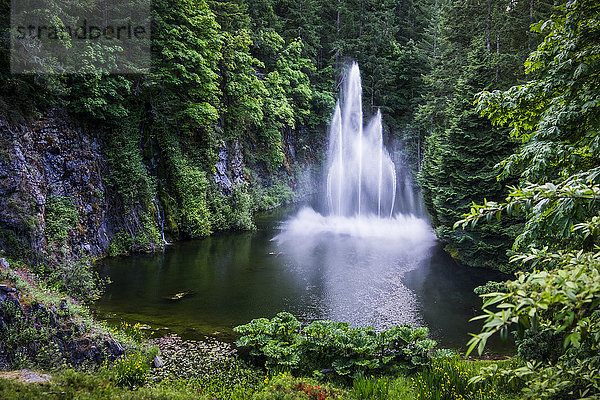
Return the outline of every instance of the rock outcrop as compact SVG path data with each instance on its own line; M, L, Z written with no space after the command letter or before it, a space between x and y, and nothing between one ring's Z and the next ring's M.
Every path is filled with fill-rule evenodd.
M61 297L57 294L47 293L41 297L34 292L23 291L16 289L14 279L30 281L28 287L39 287L34 277L23 271L13 271L10 266L0 267L0 337L0 370L7 369L23 358L43 368L49 368L59 366L68 366L76 368L87 366L98 366L107 361L112 361L124 354L124 348L114 338L95 323L91 317L81 312L81 308L76 307L73 299ZM0 259L0 265L6 265L5 259Z
M215 166L215 171L214 180L224 193L228 195L231 194L234 187L247 182L244 170L244 158L241 144L237 138L230 145L224 144L221 148L218 155L219 159Z
M0 118L0 249L20 253L21 258L53 260L67 254L96 257L100 256L105 252L111 236L106 194L103 179L108 168L102 154L100 137L74 124L57 110L51 110L35 121L17 126L12 125ZM49 237L46 230L49 200L53 197L69 199L78 216L67 233L68 237L61 243Z

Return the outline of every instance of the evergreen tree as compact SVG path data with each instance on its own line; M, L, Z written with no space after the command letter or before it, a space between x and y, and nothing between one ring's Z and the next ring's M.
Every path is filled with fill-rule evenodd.
M498 200L504 196L502 186L496 179L498 172L494 166L511 153L515 144L502 129L494 127L477 113L473 105L476 93L489 88L506 87L517 82L522 75L517 67L524 60L527 50L528 27L522 15L525 11L517 7L509 8L504 0L462 0L443 5L443 14L440 23L433 69L426 79L428 90L425 103L420 109L419 118L422 125L429 133L420 179L425 203L437 233L455 259L470 265L506 269L508 260L505 254L514 238L517 227L506 221L501 225L489 225L469 231L453 230L453 222L470 209L471 202L482 197ZM518 28L513 25L513 21L522 21Z

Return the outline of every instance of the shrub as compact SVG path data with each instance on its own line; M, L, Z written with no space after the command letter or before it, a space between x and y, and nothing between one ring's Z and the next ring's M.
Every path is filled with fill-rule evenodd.
M107 251L109 256L113 256L124 255L128 254L133 247L133 238L129 235L123 231L118 231L114 236L110 242Z
M119 328L119 331L133 341L138 344L142 344L142 343L145 338L145 334L144 334L142 325L139 323L132 324L122 321Z
M255 228L253 220L254 202L251 195L248 192L247 185L234 187L230 201L231 201L231 227L240 230L251 230Z
M270 320L265 318L255 319L248 324L236 327L234 331L243 335L237 342L238 346L252 347L250 354L266 361L267 366L288 367L306 372L333 369L338 375L357 377L367 372L382 370L389 367L399 367L407 369L413 369L429 364L428 352L436 345L435 341L425 338L428 332L427 328L413 329L408 325L396 326L378 333L372 328L351 328L348 323L329 321L316 321L303 328L293 315L283 312Z
M37 276L42 276L46 278L44 284L47 287L66 294L79 300L87 302L95 300L100 296L105 286L110 281L107 279L101 279L93 267L89 259L83 258L78 260L68 260L56 265L38 265L32 268Z
M504 282L488 281L486 284L479 286L474 289L474 293L478 295L501 292L506 292L507 288L506 287L506 283Z
M58 345L54 342L49 342L49 343L41 345L35 357L34 363L37 368L44 370L58 370L67 368L67 363L62 354Z
M291 188L281 181L276 179L275 182L270 186L258 191L256 195L258 199L258 210L269 210L288 203L293 200L294 194Z
M245 325L235 327L234 331L244 335L238 339L236 345L244 347L251 347L250 355L260 357L265 357L267 361L266 365L271 367L280 366L296 367L300 361L300 352L298 348L300 335L300 322L291 314L282 312L272 319L262 318L255 319Z

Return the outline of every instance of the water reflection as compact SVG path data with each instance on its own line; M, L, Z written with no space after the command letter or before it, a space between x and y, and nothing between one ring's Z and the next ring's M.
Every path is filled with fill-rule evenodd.
M334 216L324 217L309 208L305 208L281 226L281 232L274 238L279 250L285 259L285 267L296 281L304 281L310 302L319 306L318 318L347 321L358 326L372 326L380 330L396 324L407 323L419 325L421 321L414 293L402 283L404 273L418 268L429 259L429 250L435 243L434 235L425 221L412 216L399 216L393 219L381 219L374 217L351 218ZM306 320L316 319L311 313L301 309L296 311Z

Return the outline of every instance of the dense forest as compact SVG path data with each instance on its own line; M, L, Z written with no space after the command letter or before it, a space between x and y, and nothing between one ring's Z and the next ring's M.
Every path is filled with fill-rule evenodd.
M402 151L401 158L410 168L438 239L455 261L466 266L499 270L511 275L506 282L491 282L477 289L484 301L483 330L471 338L468 353L483 352L490 336L515 337L517 356L506 362L475 364L440 351L436 357L425 330L400 328L377 332L328 321L303 327L293 316L285 313L238 327L239 345L252 348L252 354L267 367L265 382L236 361L216 359L214 371L193 383L232 390L218 398L293 398L290 390L324 398L439 398L599 399L600 393L600 207L600 5L594 0L341 0L323 3L315 0L152 0L151 13L150 69L142 73L110 73L112 60L92 53L80 61L81 73L65 73L52 58L39 52L32 63L53 73L11 73L11 1L0 0L0 255L15 265L30 265L29 269L11 269L3 258L1 268L0 369L4 358L17 366L30 343L52 343L53 355L68 344L50 332L28 326L41 317L74 332L87 322L72 322L72 315L90 315L79 301L90 302L100 295L103 286L91 264L100 257L160 251L169 242L206 237L220 231L254 229L254 213L286 204L323 189L320 177L327 150L327 132L345 70L352 60L361 65L364 114L382 113L385 143ZM133 352L100 378L64 374L58 391L78 380L109 380L115 391L102 396L129 396L117 391L145 382L148 367L131 367L155 358L156 346L148 351L135 328L127 328ZM179 383L177 394L161 386L136 394L143 398L189 398L190 383ZM43 300L10 302L9 285ZM118 356L119 348L100 333L106 354ZM47 11L68 9L64 0L45 0ZM92 0L80 6L96 13L104 2ZM55 316L44 308L44 300L61 304ZM440 389L449 371L453 394ZM287 373L310 376L319 381L299 381ZM329 387L322 382L330 371L337 375ZM75 383L92 393L97 383ZM75 299L62 309L62 293ZM168 354L169 343L159 342L160 351ZM0 393L12 393L16 388L0 386ZM53 289L61 296L46 298Z
M341 4L252 2L154 1L152 11L151 71L146 74L108 74L104 62L90 62L84 74L10 74L10 53L3 51L0 109L8 126L14 127L52 111L51 120L63 115L100 138L105 166L96 189L104 195L83 197L55 182L44 185L42 205L31 207L31 194L7 189L12 204L4 211L12 216L0 224L1 248L31 262L69 262L63 254L82 253L74 257L158 250L166 240L203 237L220 230L252 228L252 212L289 202L296 194L313 190L317 183L310 180L312 170L323 160L327 129L345 66L353 59L361 65L369 110L382 109L389 136L408 142L413 168L418 169L417 157L424 134L415 123L415 113L423 91L422 76L428 69L428 57L435 46L429 14L435 5L406 2ZM105 237L90 252L78 251L76 241L86 241L86 234L73 238L78 215L87 206L110 209ZM8 40L9 1L3 1L4 37ZM37 57L42 66L52 67L52 58ZM20 168L6 164L5 171Z

